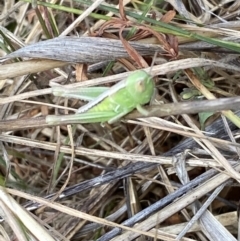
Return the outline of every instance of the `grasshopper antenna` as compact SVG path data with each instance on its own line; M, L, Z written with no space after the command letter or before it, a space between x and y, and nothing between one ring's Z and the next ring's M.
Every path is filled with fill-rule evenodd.
M157 57L158 51L156 51L153 57L151 65L149 70L149 74L151 77L151 72L155 61ZM157 90L155 86L154 91L154 93L150 101L150 105L152 105L154 103L156 95L157 95ZM152 81L154 81L153 78Z
M153 57L152 61L149 72L149 75L151 75L151 72L155 61L157 57L158 51L156 51Z

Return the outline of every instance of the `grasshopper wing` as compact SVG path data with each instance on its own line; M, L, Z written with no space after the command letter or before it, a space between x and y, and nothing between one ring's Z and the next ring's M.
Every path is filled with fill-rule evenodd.
M119 90L125 88L126 84L126 82L127 81L123 80L118 83L110 88L106 91L101 94L96 98L85 105L81 107L77 110L77 113L80 113L88 111L88 110L96 105L109 96L115 93Z

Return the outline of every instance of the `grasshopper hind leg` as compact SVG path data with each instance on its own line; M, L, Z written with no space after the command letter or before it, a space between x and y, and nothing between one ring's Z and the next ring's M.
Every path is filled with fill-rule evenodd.
M112 124L116 122L121 118L130 112L128 111L130 110L126 110L122 112L112 118L107 122L110 124Z
M116 122L124 116L130 112L129 109L127 109L122 112L118 114L109 120L108 123L111 124ZM137 105L136 107L138 111L142 114L146 116L150 113L141 106L142 105Z

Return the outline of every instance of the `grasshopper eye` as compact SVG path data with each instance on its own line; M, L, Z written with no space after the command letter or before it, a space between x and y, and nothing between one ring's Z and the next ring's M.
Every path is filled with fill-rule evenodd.
M144 81L140 80L142 81L138 81L136 84L136 90L139 92L143 92L144 91L146 86L145 85Z

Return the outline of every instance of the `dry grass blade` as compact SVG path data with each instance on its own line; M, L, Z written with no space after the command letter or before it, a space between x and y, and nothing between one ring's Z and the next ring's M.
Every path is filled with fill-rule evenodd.
M237 220L237 213L235 212L230 212L227 214L223 214L215 216L215 217L221 224L222 225L226 227L226 226L230 227L235 225ZM158 229L167 233L170 232L176 234L180 233L181 231L188 223L183 223L179 224L173 225L166 227L165 227ZM199 225L199 223L195 223L189 231L188 231L189 233L194 232L200 231L201 229ZM236 230L233 232L236 233ZM153 231L154 233L154 230Z
M3 57L2 59L17 58L22 58L26 57L30 58L49 59L58 60L66 62L75 63L95 63L100 61L109 60L114 60L118 58L125 58L129 56L126 51L123 47L120 41L112 39L108 39L95 37L59 37L56 38L40 42L23 47L8 55ZM161 51L160 47L156 45L147 44L143 44L135 42L132 42L131 45L138 50L140 54L145 55L153 55L157 51Z
M39 240L45 240L54 241L54 239L40 224L36 222L36 220L19 205L8 193L4 188L1 188L0 192L0 196L1 202L0 202L3 213L2 213L4 217L7 216L7 219L11 219L8 223L13 225L12 228L15 233L16 231L16 234L19 240L28 240L27 236L29 235L35 237ZM24 229L27 229L26 234L24 230Z
M211 179L205 183L196 188L195 189L164 208L163 209L141 223L135 226L135 228L142 230L148 230L153 227L156 226L156 222L160 222L166 219L183 208L187 206L199 198L203 195L215 188L222 183L223 183L230 178L227 175L223 174L219 174L219 175ZM112 240L118 240L118 241L127 239L132 240L140 235L137 234L132 232L128 231ZM240 170L240 166L239 165L236 169L236 170Z
M65 31L61 33L61 36L64 36L68 34L87 17L88 17L88 15L94 11L104 0L96 0L89 8L84 11L84 13L77 18Z
M21 197L27 198L30 200L38 202L52 208L73 216L80 218L85 219L89 221L100 223L102 225L109 225L114 227L117 226L123 228L127 230L132 230L137 232L137 233L145 235L151 237L155 237L155 235L146 232L140 231L142 230L137 230L133 228L125 227L122 225L117 224L109 221L104 220L106 219L101 219L90 215L85 213L80 212L65 206L61 205L57 203L45 201L44 199L31 196L28 194L23 193L16 190L12 191L14 190L9 189L8 192L12 194L17 195ZM158 237L160 238L164 238L164 236L160 234ZM171 239L171 241L174 241L174 239ZM50 239L48 240L52 240L54 239Z

